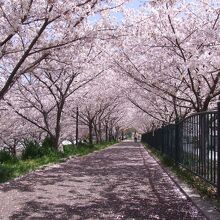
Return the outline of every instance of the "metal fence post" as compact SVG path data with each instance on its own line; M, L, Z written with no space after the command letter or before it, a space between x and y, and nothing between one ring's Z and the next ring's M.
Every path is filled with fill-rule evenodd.
M217 148L218 155L217 153L218 158L217 163L217 195L220 199L220 102L218 102L217 106L218 110L217 121L218 121L217 123L218 139L217 145L218 149Z
M175 123L175 164L178 165L179 161L179 120L180 119L176 118Z
M162 135L161 140L162 138L161 147L161 151L163 155L164 153L164 124L162 124L162 128L161 133L162 133L161 137Z

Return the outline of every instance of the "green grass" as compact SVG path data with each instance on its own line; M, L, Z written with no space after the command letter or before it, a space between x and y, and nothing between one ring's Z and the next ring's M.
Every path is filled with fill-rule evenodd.
M174 161L154 148L153 148L148 145L147 146L144 142L144 146L155 156L159 159L164 166L169 167L172 172L180 179L186 183L190 186L197 190L197 191L201 196L201 197L212 200L216 205L219 209L220 207L220 199L217 198L216 188L199 177L190 172L186 169L182 167L175 164L175 161Z
M15 160L7 161L3 163L0 164L0 183L2 183L23 175L29 172L37 169L44 165L49 164L62 162L64 159L69 157L70 156L81 156L86 155L95 151L103 149L117 142L108 142L106 143L97 144L90 146L92 145L82 145L77 147L70 145L64 146L64 152L52 152L49 154L35 159Z
M104 142L100 144L90 145L83 145L76 147L71 146L73 145L68 145L64 146L64 153L65 157L73 155L76 155L81 156L86 155L95 151L103 149L117 142Z

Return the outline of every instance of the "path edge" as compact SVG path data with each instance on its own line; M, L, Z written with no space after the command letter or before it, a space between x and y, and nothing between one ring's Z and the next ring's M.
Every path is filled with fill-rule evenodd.
M25 174L12 179L11 179L8 181L1 183L0 184L0 191L2 186L12 183L10 182L18 181L23 178L34 173L35 173L50 169L58 165L62 165L69 162L70 161L76 159L84 158L96 153L106 150L111 147L120 143L121 142L110 145L105 148L98 150L96 150L88 154L84 155L72 155L65 158L60 159L60 161L53 163L49 163L41 166L34 170L32 170L26 173Z
M144 148L144 150L148 152L160 166L164 171L177 186L181 191L203 214L208 220L220 220L220 213L210 201L207 201L203 199L202 198L196 190L191 187L177 176L174 172L172 172L170 168L161 163L161 161L148 149L141 143L140 142L140 146Z

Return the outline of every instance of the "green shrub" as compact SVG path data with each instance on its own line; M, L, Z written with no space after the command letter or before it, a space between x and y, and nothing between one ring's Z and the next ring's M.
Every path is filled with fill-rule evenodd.
M43 155L49 155L47 156L52 155L53 155L57 153L57 150L54 148L52 139L50 137L46 137L42 143L41 150Z
M76 154L74 153L78 150L76 150L76 146L74 145L64 145L63 150L64 150L64 154L67 155Z
M38 158L43 156L43 153L40 146L36 141L30 140L26 140L24 144L25 146L24 150L22 152L22 157L23 161L25 159L31 159Z
M2 150L0 152L0 163L8 162L13 160L13 158L8 151Z
M79 145L71 145L76 147L78 148L81 147L93 147L94 146L92 143L92 145L88 142L81 142L81 141L77 144Z
M42 143L42 147L48 149L54 149L53 144L53 142L51 138L47 136L43 141Z
M172 159L165 155L160 156L162 157L162 161L166 166L170 167L175 165L175 163Z
M4 182L10 179L11 179L13 173L13 169L11 168L0 164L0 183Z
M25 148L23 151L22 155L22 159L34 159L39 158L43 156L48 156L53 157L62 156L62 153L58 152L53 146L53 142L51 138L50 137L46 137L42 143L42 145L41 145L35 141L31 140L31 141L29 140L25 142Z

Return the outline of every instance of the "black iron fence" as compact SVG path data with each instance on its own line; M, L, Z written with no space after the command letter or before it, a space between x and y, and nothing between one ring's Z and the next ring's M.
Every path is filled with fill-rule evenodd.
M205 112L194 114L180 121L176 121L176 123L164 126L158 129L148 133L142 134L142 142L144 142L155 148L172 159L178 164L179 164L195 174L199 176L208 182L217 187L218 191L218 196L220 196L220 127L220 102L218 105L218 110L216 111Z

